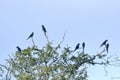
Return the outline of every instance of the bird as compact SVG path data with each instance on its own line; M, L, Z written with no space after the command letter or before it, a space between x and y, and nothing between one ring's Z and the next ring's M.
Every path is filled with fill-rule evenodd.
M105 40L100 46L101 48L104 44L105 46L108 40Z
M28 39L33 37L34 33L33 31L27 39L28 41Z
M21 48L17 46L18 47L16 47L19 52L21 52Z
M106 44L106 50L108 54L108 52L109 44L110 43Z
M83 50L83 54L84 52L85 46L85 42L83 42L82 44Z
M80 43L78 43L75 48L74 50L75 52L78 48L79 50L79 47Z
M47 32L46 29L44 25L42 25L42 29L44 32L45 34Z

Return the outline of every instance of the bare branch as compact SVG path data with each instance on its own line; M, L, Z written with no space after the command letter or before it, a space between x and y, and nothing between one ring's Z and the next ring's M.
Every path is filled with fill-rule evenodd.
M67 31L66 30L63 36L63 37L62 41L57 45L61 45L64 41L65 36Z

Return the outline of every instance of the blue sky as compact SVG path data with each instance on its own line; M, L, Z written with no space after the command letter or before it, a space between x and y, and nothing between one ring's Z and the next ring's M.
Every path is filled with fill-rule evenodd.
M98 50L99 52L99 45L106 39L110 40L109 41L110 45L109 55L118 54L119 54L120 50L119 44L120 38L119 39L120 29L120 1L118 0L0 0L0 35L1 39L0 42L1 46L0 49L1 53L0 60L2 64L7 57L8 59L8 55L12 54L16 51L16 47L17 45L21 47L21 48L25 48L32 45L31 41L30 40L26 40L28 36L31 32L35 32L35 36L34 37L37 45L42 47L45 43L46 42L45 38L41 29L41 25L44 24L47 29L49 38L51 40L56 44L61 40L63 35L66 30L67 32L65 39L64 45L68 45L73 47L70 48L74 48L78 42L82 43L84 40L86 43L86 48L85 52L89 53L90 54L95 54ZM89 71L90 77L89 75L89 80L110 80L111 75L112 76L120 76L120 75L115 75L120 73L120 68L112 67L107 67L110 72L107 77L106 75L105 77L105 73L102 67L96 66L98 67L90 67Z

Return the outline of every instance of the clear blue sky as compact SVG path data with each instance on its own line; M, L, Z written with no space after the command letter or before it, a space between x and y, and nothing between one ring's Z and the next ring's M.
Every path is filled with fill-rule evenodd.
M30 40L27 41L26 39L31 32L35 32L35 36L34 37L36 42L39 46L43 46L44 45L46 41L42 31L41 30L41 25L44 24L47 29L50 41L51 39L56 44L61 40L63 35L66 30L67 32L64 44L68 44L74 48L74 47L79 41L80 43L84 41L86 42L86 52L90 54L92 54L98 51L99 51L99 45L106 39L108 39L110 44L110 48L109 53L111 55L120 53L120 40L119 36L120 32L120 1L118 0L0 0L0 46L1 44L0 50L1 54L0 58L0 62L3 63L4 59L8 58L8 55L12 54L16 51L16 47L17 45L21 47L21 48L25 48L32 45ZM89 80L110 80L110 77L116 76L120 76L120 68L112 67L108 67L109 72L108 76L105 76L105 73L102 67L96 66L98 67L90 67L89 70Z

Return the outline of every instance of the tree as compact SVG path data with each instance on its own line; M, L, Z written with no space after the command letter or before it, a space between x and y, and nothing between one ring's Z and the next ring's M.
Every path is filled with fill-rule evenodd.
M17 80L87 80L88 77L87 72L87 67L89 67L89 65L94 65L92 66L99 65L110 65L110 64L109 60L110 56L108 56L105 49L100 52L95 54L96 55L90 55L80 51L75 50L77 51L72 50L69 46L63 47L61 45L64 41L65 34L64 33L63 39L57 46L53 46L53 43L48 40L48 35L47 37L46 33L44 34L47 40L47 41L46 45L41 48L40 49L37 45L36 46L32 36L31 41L32 39L33 44L32 47L28 47L28 48L22 50L17 47L19 50L14 54L9 56L9 59L6 59L7 64L5 65L0 64L1 67L0 68L1 73L0 75L1 79L8 80L12 80L12 78L16 79ZM83 44L85 45L85 43ZM85 46L83 47L85 48Z

